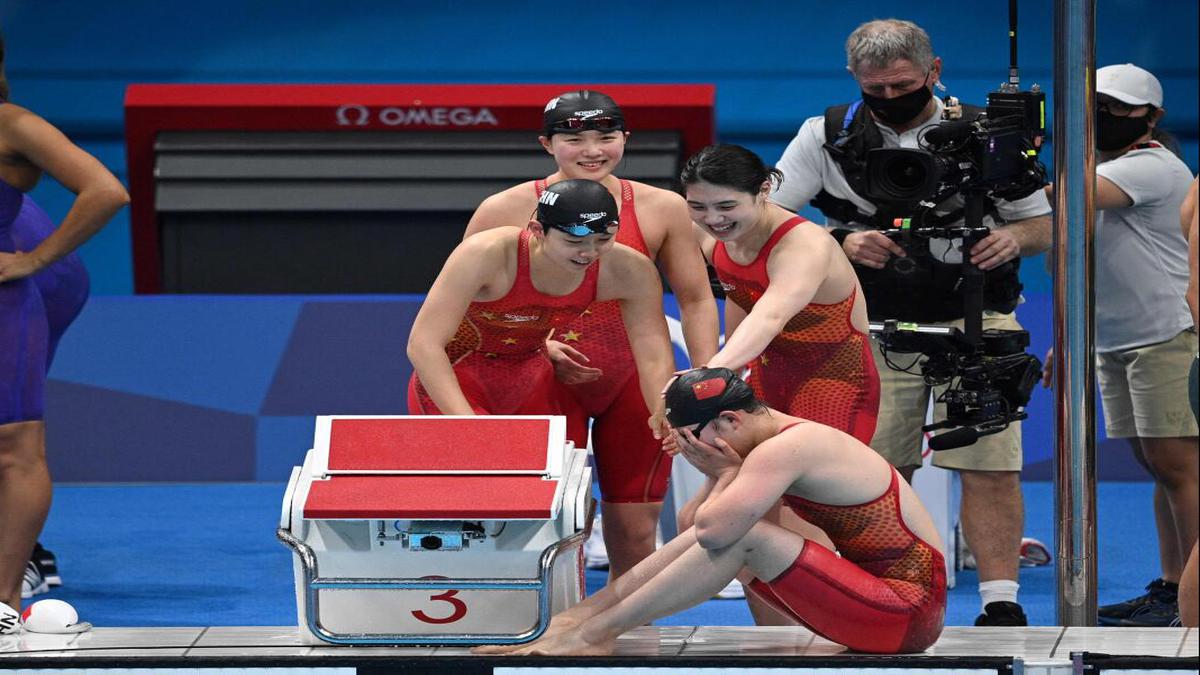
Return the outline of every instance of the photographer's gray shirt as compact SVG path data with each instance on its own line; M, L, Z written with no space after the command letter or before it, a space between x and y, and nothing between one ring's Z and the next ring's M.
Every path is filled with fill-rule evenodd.
M1129 196L1133 203L1130 207L1097 211L1095 234L1096 273L1096 351L1101 352L1127 350L1170 340L1193 324L1185 298L1189 275L1187 245L1180 228L1180 207L1189 189L1192 176L1187 166L1169 150L1161 147L1134 150L1097 166L1097 174L1111 181Z
M833 196L851 201L865 214L873 214L876 206L852 190L838 165L823 147L825 142L824 117L818 116L807 119L786 149L776 166L782 171L785 180L772 191L771 200L789 210L796 211L807 205L823 188ZM994 200L1000 217L1006 221L1021 220L1050 213L1051 209L1045 193L1039 190L1025 198L1014 201ZM940 122L944 107L940 99L935 98L936 110L922 125L900 134L885 125L876 123L882 135L885 148L919 148L918 139L923 130ZM960 241L930 240L930 252L944 262L955 264L961 263ZM860 230L872 228L855 223L841 223L834 219L827 219L826 227ZM961 207L962 197L957 195L944 202L938 213L945 213ZM984 225L992 229L996 224L990 216L985 216Z

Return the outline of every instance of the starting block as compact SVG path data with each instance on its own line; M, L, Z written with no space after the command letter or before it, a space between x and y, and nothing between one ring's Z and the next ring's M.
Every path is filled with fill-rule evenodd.
M535 639L547 628L551 615L580 601L585 593L581 545L590 533L594 504L586 451L567 440L565 418L528 416L318 416L314 444L301 466L293 469L283 501L278 538L293 551L298 621L301 638L308 644L431 645L519 643Z

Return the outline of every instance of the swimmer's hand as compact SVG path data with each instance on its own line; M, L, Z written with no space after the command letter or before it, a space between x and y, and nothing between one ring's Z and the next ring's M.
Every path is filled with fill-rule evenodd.
M662 451L672 457L677 455L682 451L682 447L679 444L676 439L677 434L674 429L669 429L662 439Z
M688 368L686 369L678 370L673 373L671 378L669 378L660 393L660 395L664 397L671 386L681 375L690 371L698 369L699 368Z
M706 443L695 436L690 429L672 429L681 453L690 463L707 476L714 479L731 472L735 474L739 471L743 461L741 457L722 438L715 438L713 444Z
M665 439L670 436L671 429L666 419L665 406L665 401L659 399L655 408L647 422L656 440L661 440L665 443Z
M554 340L546 340L546 348L547 356L554 367L556 378L564 384L573 385L588 383L598 380L604 373L601 369L584 365L590 361L587 356L570 346Z
M0 252L0 282L8 282L27 277L37 272L40 268L32 255L22 252L10 253Z

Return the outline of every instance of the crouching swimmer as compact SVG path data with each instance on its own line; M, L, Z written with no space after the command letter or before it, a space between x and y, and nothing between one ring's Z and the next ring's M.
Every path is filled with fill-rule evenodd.
M877 653L921 652L933 644L941 633L947 599L942 545L930 517L911 488L881 456L851 436L827 426L778 412L757 401L748 385L727 368L687 370L668 386L665 396L673 443L668 451L681 454L708 477L706 488L694 498L694 525L592 597L554 617L545 635L531 644L477 648L478 653L607 655L614 651L616 638L626 631L707 600L736 576L747 582L751 591L817 634L857 651ZM836 551L761 519L780 498L800 516L826 531Z

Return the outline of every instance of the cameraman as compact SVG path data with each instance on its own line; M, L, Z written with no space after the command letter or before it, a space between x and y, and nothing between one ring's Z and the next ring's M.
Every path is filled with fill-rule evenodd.
M960 241L929 239L928 253L917 257L881 232L894 217L907 216L893 206L873 203L861 194L867 150L877 147L917 148L921 131L943 120L944 103L931 93L941 74L941 59L934 57L927 32L911 22L893 19L868 22L858 27L846 41L848 68L862 89L862 102L835 107L805 122L777 164L786 177L771 199L793 211L812 201L827 216L827 225L856 269L864 289L870 318L963 326ZM935 453L934 465L959 471L962 485L961 519L964 534L977 560L983 611L975 625L1027 625L1027 619L1017 600L1018 559L1023 527L1023 500L1018 476L1022 465L1020 425L1016 422L998 434L986 436L971 446ZM1019 301L1018 257L1046 251L1051 241L1050 205L1041 190L1017 201L992 200L994 212L983 219L991 233L971 247L969 259L985 271L983 329L1019 329L1013 312ZM930 396L941 394L925 386L913 355L893 355L885 359L872 339L881 386L878 427L871 445L909 479L921 463L922 429ZM963 198L956 194L936 206L931 216L946 216L941 224L961 226ZM900 367L911 366L908 373L889 369L887 360ZM970 119L980 111L967 107L962 117ZM842 142L835 148L825 147L830 136ZM935 420L945 415L944 406L935 407Z

